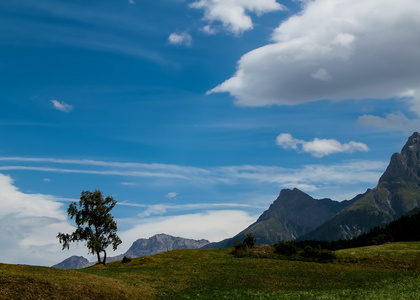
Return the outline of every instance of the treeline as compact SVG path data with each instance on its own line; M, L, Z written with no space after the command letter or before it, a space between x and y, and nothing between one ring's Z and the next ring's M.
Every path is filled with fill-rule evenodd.
M323 249L336 250L382 244L388 242L416 241L420 241L420 209L418 207L409 214L405 215L383 227L378 226L373 228L368 232L351 239L345 240L338 240L330 242L324 241L315 241L311 240L292 242L299 248L303 248L308 245L312 247L320 247Z

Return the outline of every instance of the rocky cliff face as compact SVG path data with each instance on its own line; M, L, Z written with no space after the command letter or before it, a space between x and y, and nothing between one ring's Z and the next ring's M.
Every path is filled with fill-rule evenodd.
M397 180L400 178L405 180L414 182L418 185L420 185L420 133L415 132L408 140L400 153L396 153L392 155L390 163L384 173L379 180L379 184L386 182L391 182Z

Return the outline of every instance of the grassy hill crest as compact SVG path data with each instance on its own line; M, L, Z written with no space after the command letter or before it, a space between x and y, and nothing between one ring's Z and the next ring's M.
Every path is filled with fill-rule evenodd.
M230 254L231 249L187 249L175 250L150 256L135 258L128 263L120 261L111 262L107 266L99 265L81 270L64 270L45 267L0 264L0 299L171 299L241 299L245 297L253 299L313 299L314 297L341 298L364 296L365 299L372 299L379 295L387 295L388 299L395 297L399 299L404 295L411 299L420 292L420 242L401 242L368 247L348 249L337 251L338 262L325 264L271 259L237 258Z

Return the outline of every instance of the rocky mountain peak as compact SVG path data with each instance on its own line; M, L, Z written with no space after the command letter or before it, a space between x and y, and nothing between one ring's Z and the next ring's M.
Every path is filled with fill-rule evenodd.
M292 189L294 190L286 189L281 190L279 197L270 205L269 209L264 212L257 221L258 222L274 218L285 224L289 222L305 227L314 228L332 217L341 210L343 205L347 205L343 201L342 203L328 199L315 199L296 188Z
M404 147L402 148L401 153L396 153L392 155L390 163L387 168L385 172L379 180L379 184L385 182L389 182L398 178L401 178L405 180L413 181L420 185L420 133L415 132L408 140Z

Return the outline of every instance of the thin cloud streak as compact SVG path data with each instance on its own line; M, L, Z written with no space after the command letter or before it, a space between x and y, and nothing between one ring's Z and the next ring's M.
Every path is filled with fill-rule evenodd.
M20 4L19 8L11 6L10 14L3 16L16 25L4 31L3 41L13 43L16 36L24 37L27 43L44 46L62 44L85 49L121 54L152 61L159 64L165 65L172 64L155 50L145 48L143 44L139 42L144 35L149 36L156 34L156 27L127 14L122 18L123 5L119 8L121 12L103 5L99 6L91 5L80 5L69 1L60 3L29 1ZM65 20L69 22L48 21L52 19ZM66 23L75 24L80 26L71 26ZM28 19L27 14L34 17Z
M34 171L56 173L90 174L94 175L151 178L164 178L206 184L216 184L239 185L245 182L274 184L286 187L303 187L308 191L314 191L322 187L333 184L342 184L375 183L387 166L387 162L360 160L350 160L335 164L329 165L316 164L300 166L292 169L275 166L249 165L203 168L175 165L112 162L89 160L71 160L51 158L0 157L0 161L7 162L21 162L41 164L51 163L64 165L73 164L89 167L101 167L94 169L81 169L33 165L6 165L0 166L0 170L5 171Z

